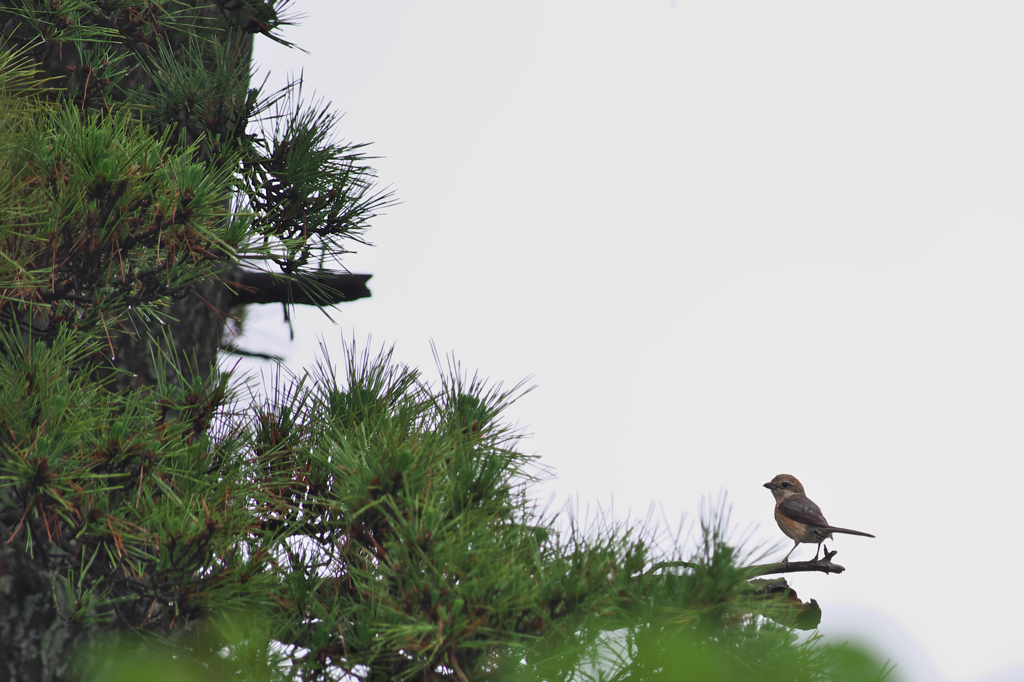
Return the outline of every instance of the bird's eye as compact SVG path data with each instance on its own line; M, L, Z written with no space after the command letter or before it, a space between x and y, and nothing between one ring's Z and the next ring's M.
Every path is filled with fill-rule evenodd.
M784 488L787 488L791 486L791 483L787 481L785 482L784 482L780 485Z

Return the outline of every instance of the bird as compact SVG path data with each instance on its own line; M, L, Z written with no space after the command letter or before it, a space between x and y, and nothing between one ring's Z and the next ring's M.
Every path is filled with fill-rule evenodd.
M813 561L818 562L818 554L824 541L831 538L833 533L849 534L874 538L875 536L865 532L837 527L829 525L822 513L820 507L807 497L803 486L797 478L788 474L779 474L763 486L771 491L776 501L774 513L775 519L783 533L795 541L794 547L787 554L781 563L788 563L788 558L800 543L817 543L818 547Z

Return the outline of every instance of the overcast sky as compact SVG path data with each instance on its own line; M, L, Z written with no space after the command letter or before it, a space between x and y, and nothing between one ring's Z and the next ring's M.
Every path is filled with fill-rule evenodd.
M316 311L299 311L292 343L277 306L254 309L242 347L283 354L294 371L314 362L319 337L340 357L341 336L395 345L398 358L433 372L430 341L471 369L510 385L530 376L537 387L509 413L534 436L523 445L557 473L535 491L537 500L614 508L616 518L645 517L652 504L662 525L695 520L702 501L727 493L738 536L747 529L748 547L790 549L772 518L773 499L761 485L779 473L796 474L833 524L875 533L878 539L840 536L832 545L846 574L789 576L801 598L819 600L825 636L865 638L896 663L907 682L1006 681L1024 679L1024 593L1019 588L1024 461L1024 7L1020 2L685 2L681 0L458 2L299 0L294 8L308 16L284 34L311 55L258 40L255 57L274 85L304 69L307 86L345 112L338 134L349 141L372 142L381 180L404 202L373 223L374 244L346 262L353 272L371 273L372 298L338 307L336 327ZM804 544L793 559L810 559L814 548Z

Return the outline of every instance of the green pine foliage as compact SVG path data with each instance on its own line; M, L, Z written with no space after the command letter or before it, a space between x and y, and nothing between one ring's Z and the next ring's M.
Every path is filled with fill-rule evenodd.
M19 213L0 226L0 240L8 257L0 261L0 287L5 292L0 320L28 327L37 318L46 318L46 325L36 322L31 330L36 337L52 338L64 327L84 329L117 323L132 306L157 314L152 305L210 275L219 261L235 251L240 235L230 230L223 206L230 195L230 168L196 161L198 145L171 145L169 128L158 137L127 107L108 114L83 112L71 107L60 107L46 119L47 126L7 155L4 165L12 188L11 208Z
M0 678L52 680L130 679L377 680L870 680L882 669L872 661L797 637L797 609L754 591L749 557L727 541L723 507L705 514L699 547L688 551L643 524L581 527L570 512L565 523L536 509L528 492L544 468L520 449L521 434L505 417L506 408L527 390L522 384L506 389L439 361L440 380L432 384L392 355L346 344L338 366L324 349L321 365L301 377L282 372L269 396L244 399L245 381L229 374L190 372L176 353L154 352L156 383L129 390L114 383L113 334L163 334L134 320L163 319L168 301L238 265L266 268L301 285L300 275L339 258L392 198L376 190L363 145L335 143L337 118L323 102L307 108L297 86L277 94L247 88L252 35L277 36L287 3L267 1L0 0L0 572Z

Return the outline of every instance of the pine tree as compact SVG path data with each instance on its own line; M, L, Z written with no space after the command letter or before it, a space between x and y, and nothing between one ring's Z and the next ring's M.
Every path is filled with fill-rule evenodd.
M253 35L279 40L287 3L266 1L1 0L0 22L0 486L0 680L128 679L153 662L183 679L339 679L386 680L675 679L681 671L711 679L822 679L834 655L795 638L802 609L748 581L759 572L725 540L721 514L709 514L698 553L684 561L679 547L660 557L650 528L562 528L531 505L527 490L538 465L522 453L502 412L525 388L489 384L449 360L435 385L382 350L347 345L337 365L325 348L319 369L298 377L283 372L270 395L243 406L238 380L214 367L225 317L247 294L239 284L259 269L297 299L325 305L339 300L328 269L392 199L377 190L363 146L334 142L336 117L325 104L305 105L298 84L278 94L248 87Z

